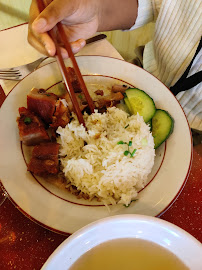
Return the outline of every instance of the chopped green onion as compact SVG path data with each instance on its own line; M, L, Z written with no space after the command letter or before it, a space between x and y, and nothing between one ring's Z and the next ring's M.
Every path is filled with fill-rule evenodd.
M24 122L26 125L31 123L32 121L30 117L25 117Z
M125 129L129 127L129 124L124 127Z
M131 152L131 157L133 157L137 150L138 149L134 149L132 153Z
M131 200L131 201L128 205L124 204L124 205L126 208L130 206L132 202L137 201L137 199L133 199L135 200Z
M83 97L80 93L78 96L82 101Z
M132 141L129 141L128 147L129 145L129 147L132 146Z
M127 150L125 152L124 150L124 155L126 156L131 153Z
M135 153L137 150L138 149L134 149L132 153L130 152L129 147L132 146L132 141L129 141L129 143L123 142L125 141L120 141L116 144L120 145L121 144L126 144L128 146L128 150L124 151L124 155L127 156L128 156L129 153L131 157L133 157Z
M46 94L46 96L52 96L50 94Z

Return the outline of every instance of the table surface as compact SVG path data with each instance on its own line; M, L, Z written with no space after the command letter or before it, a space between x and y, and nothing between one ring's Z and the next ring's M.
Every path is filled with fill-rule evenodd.
M1 206L0 209L0 269L40 269L51 254L51 253L68 237L48 230L35 223L23 215L11 202L8 197ZM201 216L202 204L202 145L200 144L193 147L193 162L189 177L183 191L175 202L160 218L170 222L180 227L202 242L202 231L201 233L202 222ZM0 106L5 98L5 95L0 87Z

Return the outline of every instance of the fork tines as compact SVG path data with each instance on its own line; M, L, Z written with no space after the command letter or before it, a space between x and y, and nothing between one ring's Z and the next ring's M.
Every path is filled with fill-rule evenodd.
M7 69L0 69L0 78L5 79L3 78L7 79L10 79L17 80L22 76L20 71L14 68L9 68Z
M3 75L7 75L8 74L17 76L21 76L21 75L20 71L15 69L16 68L10 68L6 69L0 69L0 74Z
M71 48L71 46L65 34L62 24L59 22L53 29L48 32L55 44L56 48L56 59L58 63L64 82L71 99L73 105L78 118L79 122L85 126L85 125L82 113L80 110L78 102L68 74L64 62L63 58L61 54L60 48L58 44L56 33L57 31L59 34L59 36L65 47L68 53L69 57L71 61L82 90L85 96L89 106L91 112L94 112L94 105L92 99L89 94L84 81L83 79L75 58ZM38 7L40 12L42 12L46 6L46 0L37 0Z

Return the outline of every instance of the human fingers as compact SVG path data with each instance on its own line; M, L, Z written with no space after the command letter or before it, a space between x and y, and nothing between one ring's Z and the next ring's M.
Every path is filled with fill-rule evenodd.
M66 17L70 16L71 15L78 9L80 1L74 0L54 0L45 8L33 22L32 27L35 31L39 33L43 33L48 31L54 27L57 23L61 21Z
M39 14L38 6L36 0L33 0L30 9L30 19L29 24L28 39L29 43L39 51L44 54L48 54L50 56L54 56L56 52L55 44L47 33L39 33L35 31L34 31L32 23ZM72 40L71 44L73 53L76 53L80 51L85 45L85 40L83 39L79 39L72 33L75 31L72 31L70 26L70 30L69 28L65 29L67 36L74 36ZM60 47L63 55L63 57L67 58L69 56L64 48Z
M47 33L39 34L36 35L29 27L28 34L28 42L37 50L41 53L44 54L51 56L54 56L56 51L55 45L51 38L50 37Z
M73 52L75 54L79 52L86 44L86 41L84 39L80 39L74 42L71 42L72 53ZM60 47L63 58L67 58L69 57L67 52L65 48L64 47Z
M31 4L30 9L29 17L30 17L28 29L28 42L35 48L40 52L47 55L52 56L56 55L55 54L56 49L54 43L48 34L46 33L40 34L42 33L38 33L33 29L32 24L35 19L39 14L38 6L36 1L34 0L33 0Z
M29 43L37 50L41 53L46 55L49 56L54 56L56 52L55 45L54 46L54 50L52 50L51 54L49 50L47 51L42 43L31 33L30 32L28 36L29 38ZM85 45L86 43L84 39L80 39L76 41L71 43L71 47L74 54L78 53ZM61 46L60 45L60 50L63 57L64 58L68 58L68 54L65 48Z
M55 54L56 49L54 44L50 38L47 34L40 34L40 35L36 37L29 29L28 32L28 41L31 46L32 46L41 53L46 55L49 56L54 56Z

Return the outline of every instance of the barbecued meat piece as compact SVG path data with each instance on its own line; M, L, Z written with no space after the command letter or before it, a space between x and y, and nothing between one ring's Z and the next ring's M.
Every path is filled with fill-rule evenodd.
M67 72L69 76L69 78L75 93L82 92L82 90L80 86L80 84L78 80L75 72L73 68L71 67L67 67Z
M40 119L39 117L34 114L34 113L23 107L22 106L19 110L20 117L17 118L20 139L24 144L29 145L34 145L38 144L42 142L49 141L50 139L45 129L44 124Z
M49 142L47 143L43 143L34 147L32 153L32 157L37 158L43 160L49 159L54 160L58 160L58 158L59 144L57 143Z
M103 96L104 95L104 91L99 89L95 91L95 94L98 95Z
M80 110L83 111L88 105L88 104L83 93L77 93L75 94L79 105ZM66 100L68 108L70 112L74 111L73 105L69 95L67 92L66 94L62 97Z
M56 161L50 160L41 160L36 158L32 158L29 164L28 165L28 171L32 172L33 173L38 176L41 176L54 175L58 173L58 167L55 162Z
M104 96L101 98L100 98L94 102L96 108L101 112L103 112L106 108L114 106L121 100L125 97L121 94L123 93L118 92L116 93L111 93L110 95Z
M52 118L52 124L50 124L51 127L56 129L57 128L60 126L64 128L70 121L70 115L69 110L67 106L65 106L63 102L67 102L64 100L64 101L60 99L56 102L56 108L54 114Z
M28 171L30 171L36 175L41 176L54 175L58 173L59 171L59 164L58 160L59 144L57 143L46 143L39 145L35 146L32 152L32 156L30 161L28 165Z
M43 120L47 123L51 123L52 119L55 110L56 100L57 102L57 97L56 95L52 93L48 93L44 90L43 89L39 89L33 88L27 97L27 105L29 110L35 113L39 116L40 116L42 120Z
M76 97L79 105L80 110L83 111L87 106L88 108L88 104L84 94L82 93L76 93Z
M112 86L112 92L117 93L118 92L125 93L125 91L130 87L126 85L122 85L116 84Z
M99 110L99 112L105 112L108 107L111 107L116 105L120 100L124 98L123 94L119 92L117 93L112 93L109 95L100 97L100 98L94 101L95 108ZM79 107L81 111L82 111L88 107L88 104L85 97L83 93L76 93L76 97L79 104ZM68 108L70 112L74 111L72 103L70 97L68 93L66 93L63 97L66 101L68 105ZM100 91L102 91L101 89Z

